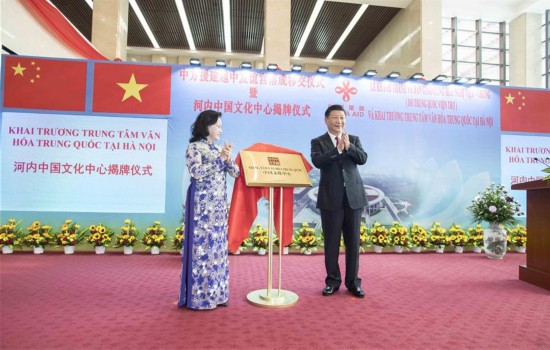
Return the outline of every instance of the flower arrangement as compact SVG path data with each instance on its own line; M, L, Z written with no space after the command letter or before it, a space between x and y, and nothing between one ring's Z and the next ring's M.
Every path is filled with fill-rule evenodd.
M300 228L295 233L293 239L293 244L299 248L301 253L305 253L308 254L312 252L316 252L319 244L319 240L318 240L314 229L309 227L309 225L307 222L303 222Z
M133 247L138 240L139 231L134 224L130 219L126 219L124 222L125 225L121 227L121 231L120 232L115 239L115 248L126 247Z
M444 246L449 246L451 243L446 234L446 229L442 227L440 223L435 221L430 229L430 241L431 245L441 248L446 247Z
M43 248L47 245L51 244L53 240L53 236L50 235L51 227L47 225L43 225L38 221L34 221L31 226L27 228L28 233L23 237L23 241L26 245L30 247Z
M371 236L370 238L373 245L381 246L382 247L388 246L392 244L392 241L388 233L388 229L377 221L376 221L370 229Z
M410 238L408 232L408 228L403 226L398 222L397 221L393 221L392 226L389 227L389 232L394 246L403 247L409 247L410 245Z
M60 233L56 233L56 244L60 246L76 246L84 238L84 234L88 228L81 229L81 226L69 219L62 224Z
M527 230L525 226L521 225L518 224L517 226L511 229L507 229L508 235L509 238L510 236L510 244L517 247L524 247L526 246L527 236Z
M483 221L496 224L505 225L511 225L517 222L514 216L523 215L520 204L509 195L504 186L491 183L482 194L481 191L472 201L471 205L466 208L471 212L474 222L479 223Z
M250 238L250 242L249 244L253 247L253 251L258 251L261 249L267 250L268 248L269 237L268 236L268 228L263 228L261 224L256 224L255 228L251 231L249 232Z
M360 250L365 253L365 248L371 245L371 242L368 228L367 227L364 223L361 223L360 228Z
M454 223L453 223L451 227L449 229L450 236L448 237L452 246L458 247L464 247L467 243L468 245L469 238L465 231L461 228L461 226Z
M180 251L182 248L184 231L185 227L185 225L183 221L175 230L175 234L172 240L172 249Z
M111 242L114 232L108 227L101 224L93 225L88 227L89 233L87 237L86 236L86 241L91 244L95 247L104 246L106 247Z
M414 247L427 247L430 245L429 238L427 231L421 226L417 223L413 223L413 224L410 228L411 245Z
M167 237L165 234L165 228L161 227L160 221L155 221L151 227L147 228L146 233L145 231L144 236L142 239L142 243L148 247L145 249L149 249L152 247L156 247L161 248L164 244Z
M469 227L468 230L468 245L475 247L483 247L484 241L483 242L484 237L483 232L484 234L484 230L479 223L473 227Z
M14 219L9 219L7 224L3 224L0 228L0 246L6 246L12 249L16 246L21 247L21 237L22 229L17 227L21 221L18 222Z

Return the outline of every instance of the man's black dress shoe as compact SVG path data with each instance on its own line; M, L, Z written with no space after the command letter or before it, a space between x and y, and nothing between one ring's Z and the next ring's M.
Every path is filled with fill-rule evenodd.
M354 287L356 288L352 288L348 289L350 293L351 293L355 296L359 298L364 298L365 296L365 292L360 288L362 287Z
M322 294L325 296L329 296L333 294L340 289L339 288L339 287L326 286L323 291Z

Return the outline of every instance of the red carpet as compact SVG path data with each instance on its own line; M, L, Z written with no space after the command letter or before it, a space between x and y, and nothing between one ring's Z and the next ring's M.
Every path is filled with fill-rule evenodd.
M330 298L321 296L324 278L323 255L290 255L283 258L283 289L295 292L300 298L296 305L282 309L269 309L252 306L245 299L249 292L267 287L266 266L268 257L249 254L230 257L230 307L206 311L179 309L175 306L179 286L180 257L174 253L163 252L158 256L139 254L127 256L115 252L101 256L83 252L71 256L48 251L43 256L18 251L13 254L0 257L1 297L0 349L7 349L550 349L550 292L518 280L518 266L525 263L525 255L510 253L502 261L486 259L482 254L427 253L423 254L361 254L361 275L367 296L358 300L342 289Z

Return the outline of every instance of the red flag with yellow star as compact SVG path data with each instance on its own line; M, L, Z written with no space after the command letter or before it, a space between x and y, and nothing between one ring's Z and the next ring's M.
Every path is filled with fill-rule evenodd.
M167 66L126 64L116 63L98 63L94 63L93 103L92 108L93 112L145 114L170 114L171 67Z
M86 62L80 61L64 60L15 56L5 56L4 90L3 103L4 108L20 108L71 111L84 111L86 95L86 72L87 66Z
M550 133L550 90L521 89L513 88L500 88L501 127L502 131Z

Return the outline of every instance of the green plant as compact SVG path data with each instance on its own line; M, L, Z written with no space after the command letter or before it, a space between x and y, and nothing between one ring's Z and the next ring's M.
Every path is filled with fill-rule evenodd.
M406 247L410 247L410 238L408 232L408 228L402 225L398 221L393 221L392 225L388 228L392 242L394 246Z
M524 247L526 246L527 238L527 230L525 226L521 225L518 224L518 225L511 229L507 229L508 236L510 239L509 243L514 246L520 247Z
M175 234L172 240L172 249L178 250L178 251L182 249L183 240L185 225L183 221L175 230Z
M517 223L515 216L523 215L520 204L509 195L504 186L493 183L488 186L484 192L480 192L472 201L471 205L466 208L471 212L471 214L474 222L479 223L483 221L504 225L512 225Z
M438 247L442 247L449 246L451 243L446 233L446 229L442 227L440 223L435 221L430 229L430 241L431 245Z

